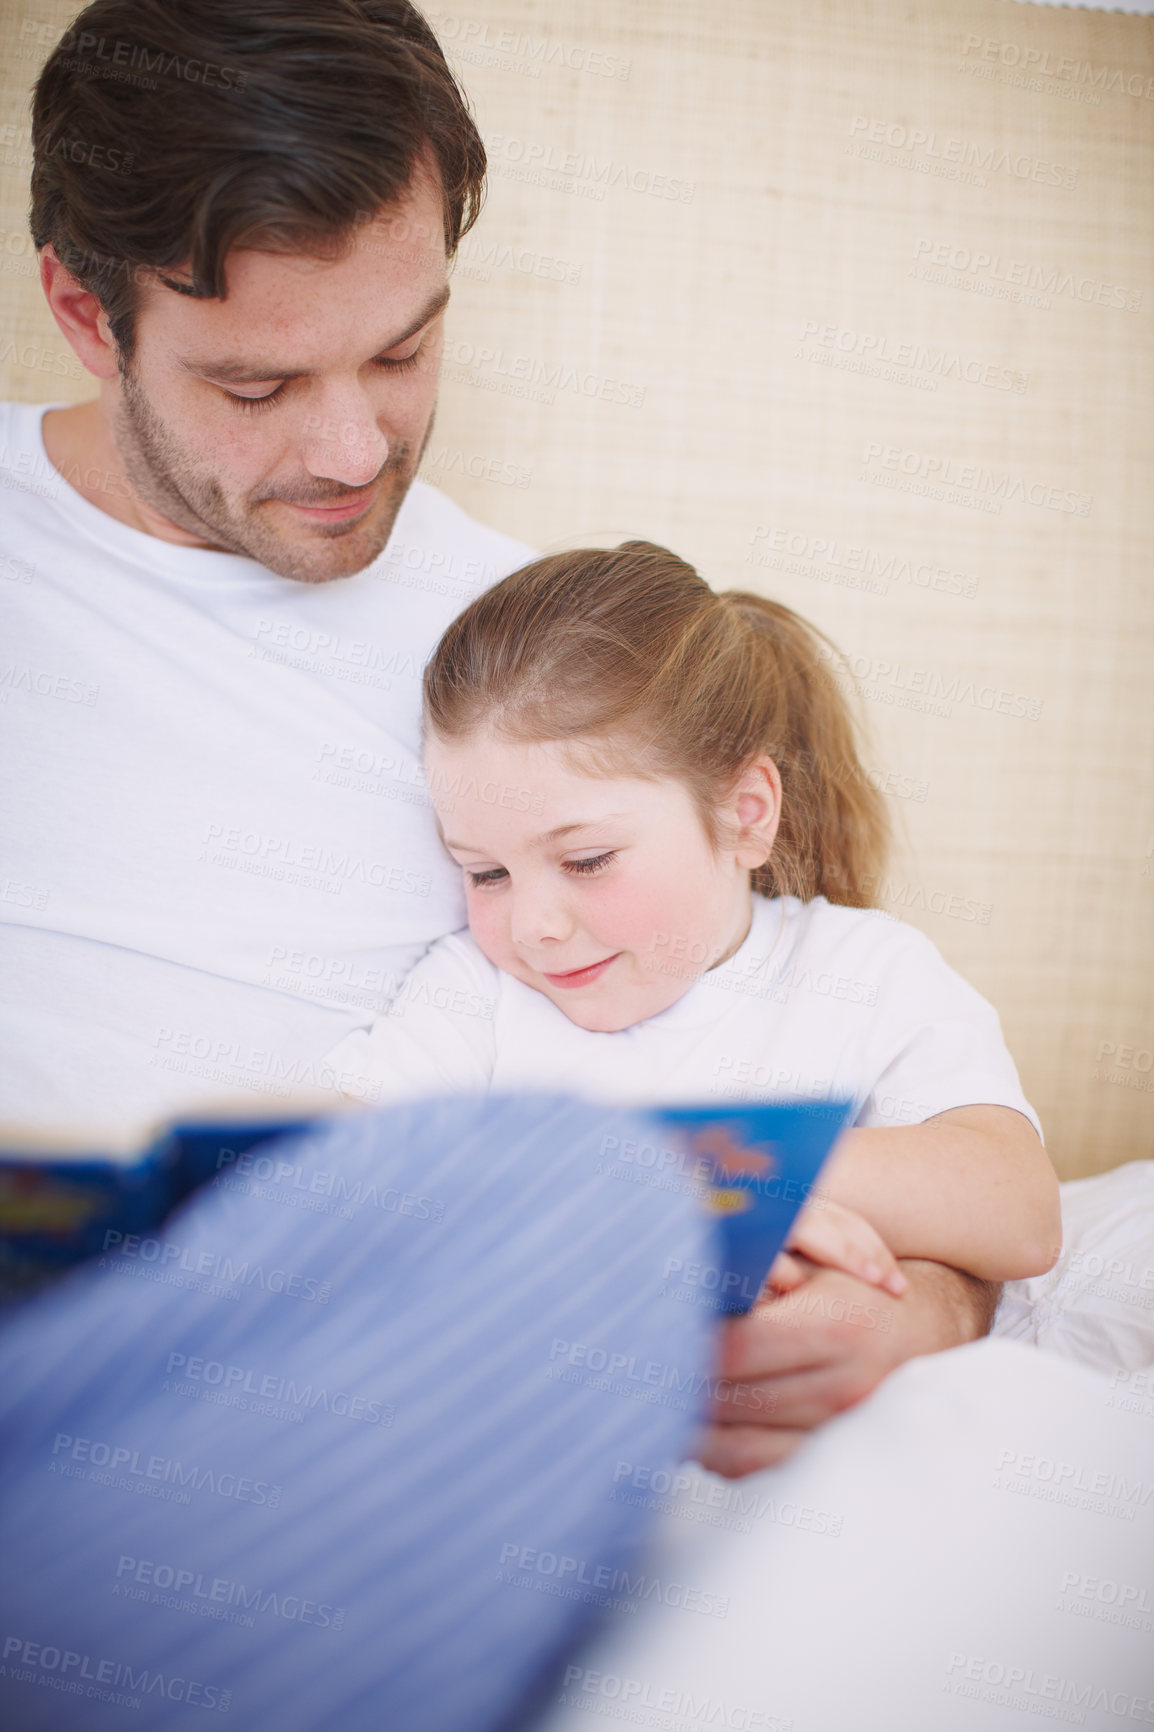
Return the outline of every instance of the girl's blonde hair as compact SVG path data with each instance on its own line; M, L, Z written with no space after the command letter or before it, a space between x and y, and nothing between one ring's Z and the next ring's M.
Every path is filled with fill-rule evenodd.
M883 801L861 765L854 719L839 686L840 654L823 635L781 604L741 590L715 594L690 565L656 544L632 540L613 550L578 550L546 557L517 571L480 596L448 627L423 677L426 727L446 742L486 728L512 740L579 742L601 771L677 778L693 792L711 841L718 842L718 802L749 763L764 753L776 762L783 781L783 810L771 857L753 875L754 888L770 896L787 894L871 907L889 850L890 828Z

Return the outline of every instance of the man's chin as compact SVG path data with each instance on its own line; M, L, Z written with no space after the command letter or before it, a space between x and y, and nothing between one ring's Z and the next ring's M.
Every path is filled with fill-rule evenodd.
M287 578L306 583L322 583L354 576L371 565L381 553L388 540L387 532L384 537L350 536L295 546L286 545L283 564L273 564L271 559L265 562L270 569Z
M284 517L292 515L292 508L273 502L276 526L268 519L261 521L258 514L266 508L257 507L253 517L253 531L245 551L268 569L285 578L306 583L322 583L355 575L370 566L386 547L408 486L371 508L365 519L346 525L302 524L294 535L291 524L281 528Z

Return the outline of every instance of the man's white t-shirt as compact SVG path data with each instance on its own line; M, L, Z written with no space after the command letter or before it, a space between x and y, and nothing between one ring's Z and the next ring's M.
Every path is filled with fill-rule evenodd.
M733 958L696 979L682 997L664 1012L619 1033L590 1032L577 1026L545 996L492 966L466 930L440 940L414 969L384 1017L345 1038L329 1057L334 1069L357 1080L347 1091L367 1100L386 1101L441 1091L563 1089L623 1104L824 1098L852 1099L858 1126L915 1124L952 1108L981 1103L1019 1110L1041 1132L1005 1045L995 1009L948 965L924 934L884 913L796 899L755 897L750 932ZM687 974L693 967L672 945L663 966Z
M532 550L475 522L433 487L414 482L383 556L356 576L317 585L286 580L247 558L174 545L127 527L91 504L50 465L40 434L44 406L0 405L0 590L7 604L0 663L3 852L0 879L0 1121L124 1129L211 1099L281 1097L333 1083L320 1062L344 1031L385 1008L401 979L432 942L463 923L459 873L441 849L419 763L421 670L448 622L481 590L533 556Z

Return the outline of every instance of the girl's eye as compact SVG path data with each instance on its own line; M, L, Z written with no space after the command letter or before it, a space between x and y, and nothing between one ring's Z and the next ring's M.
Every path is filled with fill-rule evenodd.
M565 863L565 869L572 874L583 875L589 875L602 870L610 864L616 857L617 851L608 851L600 855L570 860Z
M476 872L466 869L468 878L473 888L482 888L493 885L508 877L507 871L502 868L494 868Z

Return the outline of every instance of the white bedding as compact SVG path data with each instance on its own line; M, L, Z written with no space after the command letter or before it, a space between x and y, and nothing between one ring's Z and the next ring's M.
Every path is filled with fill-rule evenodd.
M537 1732L582 1732L600 1719L679 1732L720 1727L756 1732L1009 1732L1039 1719L1103 1730L1154 1724L1154 1311L1148 1304L1154 1267L1154 1162L1137 1164L1062 1188L1068 1246L1052 1275L1011 1285L999 1311L997 1338L906 1364L865 1403L821 1429L785 1466L732 1485L689 1467L665 1506L645 1580L661 1584L633 1615L621 1614L571 1667L559 1699Z
M1006 1285L993 1330L994 1335L1027 1342L1111 1375L1120 1368L1133 1373L1154 1365L1154 1161L1134 1162L1097 1177L1067 1183L1061 1187L1064 1247L1056 1266L1046 1274Z

